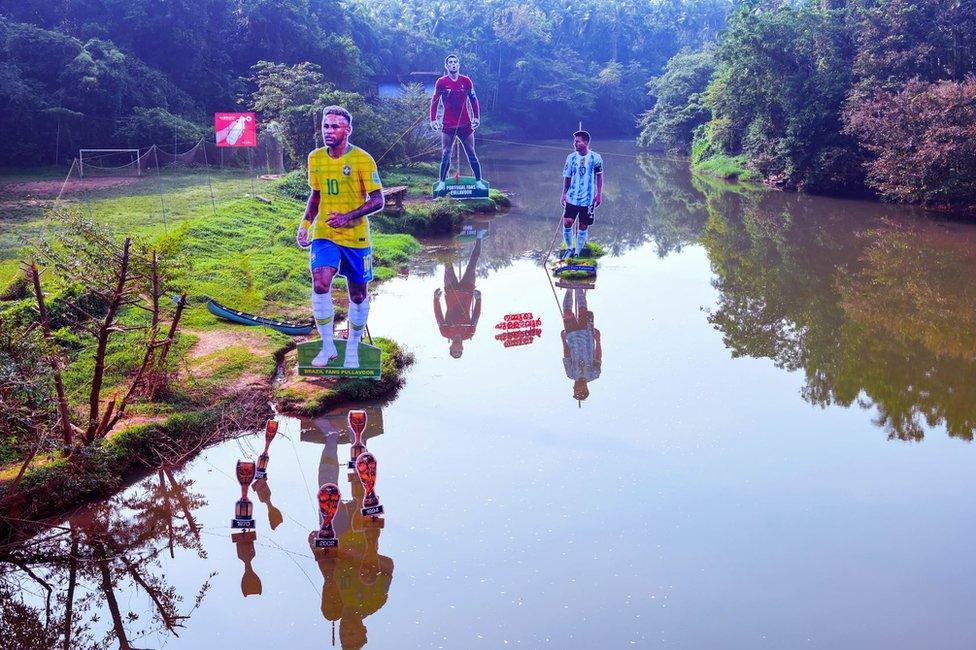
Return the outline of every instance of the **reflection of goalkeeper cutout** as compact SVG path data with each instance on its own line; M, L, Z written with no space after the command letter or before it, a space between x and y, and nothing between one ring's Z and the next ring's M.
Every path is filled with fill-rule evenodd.
M562 304L564 330L560 333L563 344L563 362L567 377L573 381L573 397L577 400L585 400L589 395L588 383L601 375L602 356L601 335L599 330L594 327L594 314L587 309L586 294L587 288L578 287L566 290Z
M481 313L481 293L475 287L477 263L481 251L482 239L478 238L475 244L462 276L458 278L452 262L446 263L444 269L444 290L436 289L434 295L434 306L435 316L441 335L450 340L450 353L453 358L460 358L463 353L463 342L473 338ZM444 309L440 302L443 295Z
M445 59L444 66L447 74L437 79L430 104L430 127L441 134L442 155L438 182L433 186L434 197L449 195L455 198L488 198L489 185L482 179L480 162L475 151L474 130L480 125L480 107L471 78L459 73L460 65L458 56L452 54ZM452 153L456 140L464 150L474 177L461 177L459 168L451 184L446 180L451 164Z

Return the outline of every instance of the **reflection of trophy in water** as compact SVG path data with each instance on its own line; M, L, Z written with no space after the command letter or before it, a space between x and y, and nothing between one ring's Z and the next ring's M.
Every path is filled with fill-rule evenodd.
M240 500L236 502L235 509L235 517L232 521L231 527L247 529L254 528L253 511L253 504L247 497L248 488L254 479L256 469L254 461L237 461L236 474L242 489L242 496Z
M268 516L271 529L274 530L283 522L283 516L281 512L271 501L271 491L267 479L255 480L252 486L260 501L268 506Z
M365 452L357 458L356 467L357 473L365 491L363 499L361 512L363 516L374 516L385 513L383 507L380 503L375 490L377 462L372 453Z
M267 475L267 467L269 460L269 455L268 453L270 445L277 433L278 427L278 421L272 419L267 422L265 437L266 444L263 453L258 457L256 475L256 479L264 479Z
M350 428L355 434L350 454L351 458L348 464L348 468L352 470L356 468L356 461L360 454L364 453L366 449L362 439L362 435L366 427L367 421L367 412L364 410L350 410L348 413L348 423Z
M256 537L256 532L252 530L233 534L232 539L237 546L237 553L238 557L244 564L244 573L241 580L241 589L244 596L255 595L260 595L262 592L262 586L260 578L254 570L251 563L256 555L254 544Z
M338 541L332 523L338 509L340 500L340 492L338 486L333 483L328 483L321 486L318 493L318 500L321 524L315 539L315 548L338 548Z

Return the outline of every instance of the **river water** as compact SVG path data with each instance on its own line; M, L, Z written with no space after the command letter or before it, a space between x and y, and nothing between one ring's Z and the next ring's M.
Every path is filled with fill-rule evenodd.
M685 162L638 154L629 143L593 144L606 161L605 203L590 236L608 249L592 289L554 287L539 262L555 234L564 142L485 145L481 151L488 179L515 194L516 207L502 217L469 225L487 236L431 242L433 255L377 290L370 317L371 332L394 337L417 358L401 393L389 403L368 405L367 445L378 461L376 490L386 510L384 528L371 527L356 511L363 490L344 466L349 450L344 411L311 420L285 419L271 449L268 481L255 486L256 540L233 543L230 522L239 493L234 463L260 454L264 436L250 436L209 449L182 467L157 473L108 501L90 506L16 551L22 567L4 566L0 599L5 619L37 640L48 638L30 623L36 616L60 633L71 602L73 640L99 646L204 648L219 643L261 647L606 648L970 648L976 646L976 623L969 612L976 585L969 506L976 483L971 440L976 424L976 281L976 229L893 206L744 189L690 176ZM336 520L341 552L325 559L313 555L307 536L317 527L316 488L337 481L345 501ZM452 275L474 281L482 305L475 327L451 309L438 324L437 297ZM539 331L507 336L495 325L529 312ZM41 580L52 588L49 614Z

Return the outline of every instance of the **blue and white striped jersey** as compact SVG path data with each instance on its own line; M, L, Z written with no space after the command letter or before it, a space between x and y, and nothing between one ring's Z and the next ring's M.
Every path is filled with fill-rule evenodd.
M593 204L596 191L596 174L603 174L603 161L601 156L591 149L586 156L581 156L576 150L567 157L563 172L563 178L572 178L567 194L567 202L579 206L589 206Z

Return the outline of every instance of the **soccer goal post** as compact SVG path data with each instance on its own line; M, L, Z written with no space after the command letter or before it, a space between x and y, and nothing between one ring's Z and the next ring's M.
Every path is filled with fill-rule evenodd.
M90 172L94 170L105 171L121 170L127 168L135 171L137 176L141 176L140 149L79 149L79 176L84 179L86 166Z

